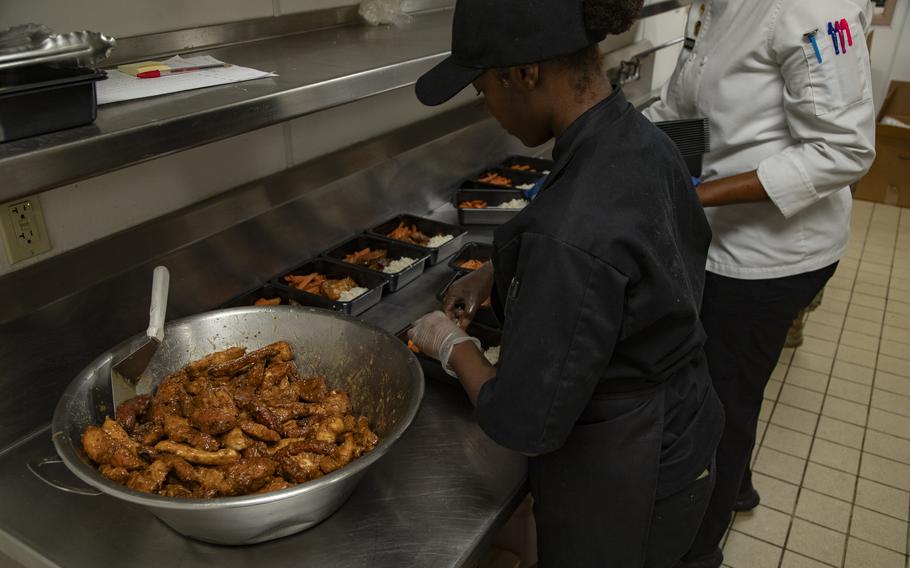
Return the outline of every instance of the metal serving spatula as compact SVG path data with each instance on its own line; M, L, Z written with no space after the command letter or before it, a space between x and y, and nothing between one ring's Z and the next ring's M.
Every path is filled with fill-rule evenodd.
M169 273L166 267L159 266L154 269L151 298L149 326L146 333L147 337L145 342L141 346L114 365L111 370L111 379L114 409L127 400L141 393L137 393L136 389L140 379L148 366L164 337L164 323L165 319L169 286Z

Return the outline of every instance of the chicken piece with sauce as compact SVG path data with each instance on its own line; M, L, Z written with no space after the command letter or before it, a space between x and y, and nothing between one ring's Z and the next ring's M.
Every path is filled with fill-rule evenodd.
M277 342L248 353L243 348L232 348L195 361L163 380L154 396L145 395L125 402L118 409L118 420L107 418L102 426L87 426L82 437L83 450L105 477L133 489L169 497L204 498L235 496L283 489L328 474L373 449L379 440L366 417L354 415L347 392L329 389L321 377L300 378L289 343Z

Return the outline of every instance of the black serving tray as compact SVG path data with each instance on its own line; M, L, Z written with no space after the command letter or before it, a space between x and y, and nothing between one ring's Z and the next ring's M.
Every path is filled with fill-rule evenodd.
M500 168L508 169L510 171L516 171L521 172L524 170L512 170L510 166L519 165L527 165L532 168L524 173L534 174L540 176L546 175L553 169L554 163L552 160L516 155L512 155L501 164Z
M57 68L46 64L0 70L0 143L92 123L97 116L96 91L96 82L106 78L106 72L85 68Z
M450 376L444 371L440 362L421 353L414 353L420 363L426 377L451 384L459 384L458 380ZM477 323L472 323L466 330L468 334L479 339L484 350L501 344L501 332L497 330L486 327ZM397 334L400 340L407 344L408 340L407 334L411 326L408 326Z
M321 258L307 262L295 269L287 272L280 277L273 279L270 284L278 291L283 293L296 300L303 305L329 309L345 313L354 316L360 315L381 301L383 289L389 281L388 276L371 270L328 258ZM294 287L283 280L284 276L292 274L301 275L309 274L314 272L324 274L331 279L350 277L360 286L369 289L364 294L350 301L345 302L332 300L322 296L305 292Z
M521 191L526 191L531 188L523 189L519 189L517 185L526 185L535 183L543 176L540 174L518 171L500 167L492 167L481 171L461 183L460 187L467 189L484 189L502 191L508 191L512 190ZM507 177L512 181L512 185L504 186L477 181L477 179L491 172Z
M419 277L423 272L427 261L430 255L425 248L407 244L388 238L365 234L353 238L339 246L329 250L322 256L344 262L343 258L347 255L368 247L372 249L386 249L393 260L405 257L413 258L417 261L407 268L395 274L388 274L381 271L375 271L365 267L357 267L365 271L382 276L388 279L387 287L389 292L394 292L402 288Z
M429 254L428 266L433 266L442 260L453 255L463 243L467 232L458 226L406 214L402 214L368 231L369 234L391 239L388 234L396 228L402 220L408 225L413 225L429 236L442 235L453 235L453 239L437 248L419 247Z
M515 199L526 199L522 191L518 190L460 189L455 195L455 206L464 201L471 201L481 199L487 202L489 207L485 209L466 209L458 208L458 215L459 223L463 225L500 225L510 220L519 213L522 209L499 209L492 207Z
M460 263L469 260L477 260L484 262L491 260L494 252L493 246L489 244L476 242L467 242L459 251L456 255L449 260L448 266L458 274L465 274L473 272L458 265Z

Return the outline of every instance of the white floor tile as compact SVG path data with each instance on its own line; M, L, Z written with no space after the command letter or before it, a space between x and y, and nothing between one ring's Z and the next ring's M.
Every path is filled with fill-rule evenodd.
M910 210L857 200L853 208L849 246L833 278L829 281L821 307L809 315L801 347L784 351L765 390L753 463L753 481L763 500L755 512L737 515L725 546L726 568L910 568L907 531L910 524Z

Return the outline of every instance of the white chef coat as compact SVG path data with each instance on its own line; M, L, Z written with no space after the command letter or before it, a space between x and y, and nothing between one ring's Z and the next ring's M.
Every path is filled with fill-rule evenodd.
M847 245L852 198L848 185L862 177L874 161L874 113L870 83L871 69L864 29L872 17L868 0L695 0L690 10L685 36L691 39L680 55L675 72L663 91L662 99L644 112L653 121L707 117L710 123L711 151L705 156L702 180L709 181L756 170L771 201L706 208L714 234L707 262L707 271L740 279L778 278L809 272L839 261ZM845 19L852 33L837 36L839 55L827 27ZM815 30L821 64L806 34Z

